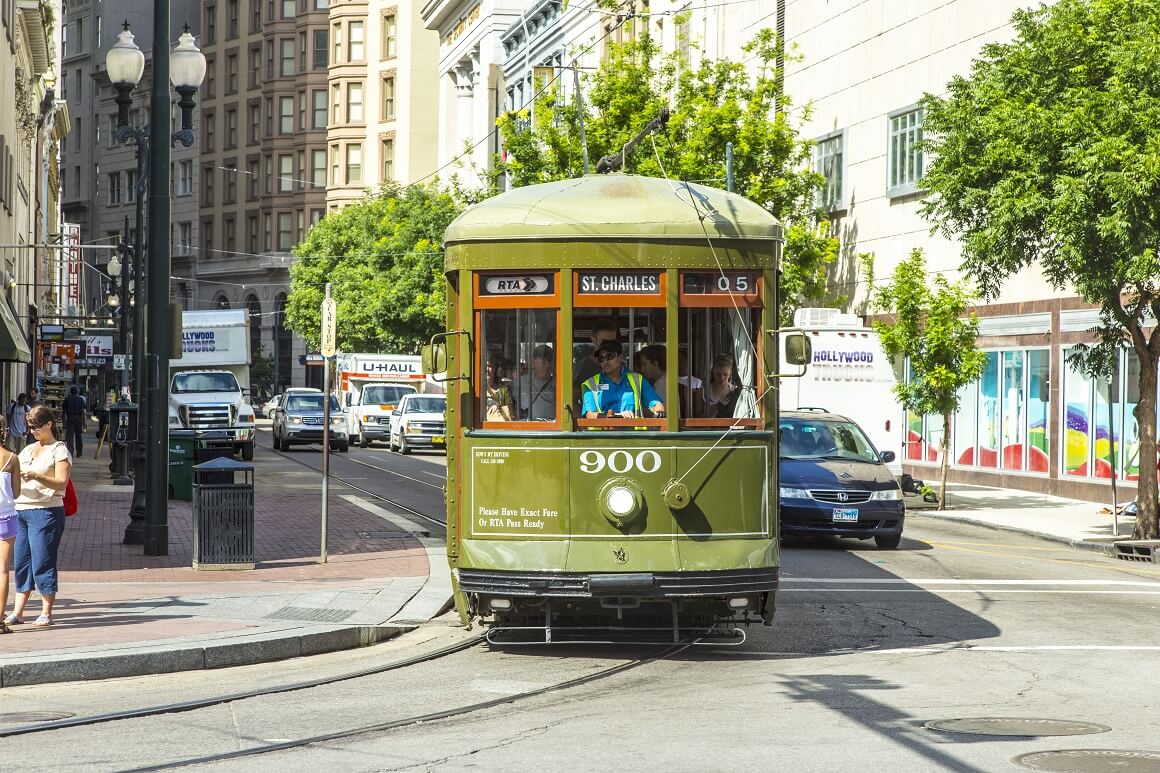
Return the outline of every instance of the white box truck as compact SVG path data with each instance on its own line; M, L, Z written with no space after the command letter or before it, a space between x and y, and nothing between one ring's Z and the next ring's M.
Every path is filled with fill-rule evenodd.
M208 311L184 311L182 315L182 357L170 360L169 428L197 431L206 442L229 445L247 461L253 460L256 427L254 410L248 402L250 351L248 309L224 309Z
M417 392L426 393L443 390L422 371L421 357L414 355L381 354L341 354L336 360L338 396L347 416L347 430L351 444L356 442L364 448L374 441L389 442L391 414L404 394Z
M827 308L803 308L795 311L794 326L807 332L812 345L813 357L804 377L783 379L780 384L780 406L782 410L795 410L803 408L819 408L843 415L855 421L866 433L879 451L893 451L896 459L887 466L896 477L901 477L905 428L905 415L893 389L899 378L894 364L883 350L878 334L872 328L866 327L858 316ZM794 372L794 368L783 362L781 372Z

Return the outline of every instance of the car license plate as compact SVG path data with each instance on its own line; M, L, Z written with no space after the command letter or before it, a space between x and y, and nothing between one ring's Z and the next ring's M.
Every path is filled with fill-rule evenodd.
M432 444L439 445L444 444L445 440L445 436L433 436L431 439Z
M833 522L857 522L859 517L859 512L857 508L834 508L832 518Z

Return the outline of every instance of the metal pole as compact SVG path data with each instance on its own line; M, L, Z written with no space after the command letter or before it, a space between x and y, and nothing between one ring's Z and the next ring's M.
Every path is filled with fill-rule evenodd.
M125 285L122 303L123 314L131 313L133 318L131 399L137 405L135 440L126 451L131 454L134 484L133 497L129 513L130 521L124 536L123 544L144 544L144 526L147 515L147 480L145 443L148 423L147 402L145 398L146 369L145 364L145 305L142 291L144 270L144 200L149 192L149 159L151 144L148 127L141 127L137 135L137 159L138 163L135 210L135 231L132 256L136 303L131 305L129 287Z
M321 529L320 563L328 563L328 511L329 489L330 435L330 419L331 377L330 358L324 352L324 386L322 480ZM325 291L325 296L328 300L331 296L331 284L326 282Z
M734 192L733 157L733 144L731 141L726 143L725 152L726 150L726 188L728 192Z
M578 113L580 137L583 163L583 175L589 175L589 158L586 142L584 114L584 104L581 90L578 67L574 63L572 69L574 77L576 106Z
M128 291L130 271L130 259L127 236L129 223L127 215L124 220L124 229L121 243L124 248L121 252L122 259L120 281L120 290L122 297L122 305L120 310L119 329L119 352L126 357L126 368L119 375L119 385L122 390L129 385L129 372L127 363L129 344L129 324Z
M167 422L170 320L168 312L170 275L171 271L169 242L170 220L170 143L171 117L170 73L170 0L153 0L154 16L151 97L151 125L157 128L160 141L151 142L148 227L149 268L147 272L148 297L144 308L153 312L147 315L147 406L146 479L147 505L144 554L151 556L168 555L168 426Z

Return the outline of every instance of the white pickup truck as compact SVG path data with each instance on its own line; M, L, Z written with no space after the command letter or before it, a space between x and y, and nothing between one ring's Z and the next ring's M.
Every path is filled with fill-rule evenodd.
M254 410L247 401L250 363L249 330L246 310L183 311L182 358L171 360L168 418L169 428L195 430L207 442L229 445L247 461L253 460L256 429Z

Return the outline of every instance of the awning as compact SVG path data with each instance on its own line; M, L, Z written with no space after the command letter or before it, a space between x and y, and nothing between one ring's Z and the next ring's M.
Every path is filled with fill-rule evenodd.
M0 361L29 363L33 360L27 341L27 337L7 299L0 296Z

